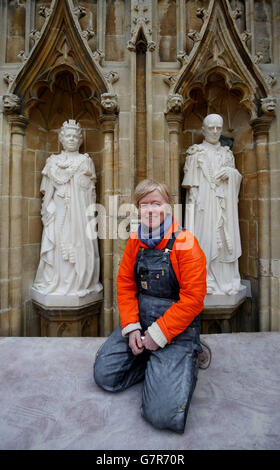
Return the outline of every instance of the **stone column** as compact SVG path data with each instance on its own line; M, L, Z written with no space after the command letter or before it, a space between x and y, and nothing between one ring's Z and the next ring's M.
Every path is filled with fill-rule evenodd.
M153 131L152 119L153 115L152 82L152 54L154 50L154 43L151 43L151 45L148 45L146 56L146 90L146 135L147 165L145 178L153 178Z
M180 141L180 137L182 129L183 118L182 111L183 99L181 95L177 94L171 94L168 98L166 118L168 124L169 136L169 176L167 173L167 178L169 182L171 188L174 204L178 204L179 202L180 181L179 180L179 163Z
M255 119L251 123L253 129L255 152L256 152L257 174L258 196L258 257L259 261L258 266L259 290L259 309L260 331L270 331L271 327L271 310L270 302L271 298L270 291L270 280L271 246L270 208L270 177L269 164L268 141L269 131L273 116L265 115Z
M9 316L9 334L12 336L21 336L22 332L22 242L22 165L24 145L24 139L26 128L28 121L25 116L16 114L12 112L8 112L5 108L10 126L11 137L10 154L10 189L9 196L10 200L9 221L9 306L10 311Z
M104 250L103 253L104 257L103 272L104 304L103 334L107 336L112 332L113 326L113 234L110 233L109 228L114 225L110 223L109 217L114 214L110 214L110 196L113 196L114 192L114 179L113 175L114 155L114 130L117 116L111 112L100 116L101 129L104 135L103 173L104 175L104 202L106 213L106 237L103 243ZM114 111L116 108L112 108Z

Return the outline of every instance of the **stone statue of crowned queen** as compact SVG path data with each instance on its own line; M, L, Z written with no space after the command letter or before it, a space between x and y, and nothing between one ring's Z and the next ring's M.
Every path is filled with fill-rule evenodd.
M79 149L83 139L81 125L74 120L65 121L59 133L59 138L64 150L58 155L53 154L47 160L42 173L42 180L40 190L43 194L42 213L43 230L41 246L40 261L35 280L31 290L31 297L41 304L48 306L63 307L84 305L98 299L102 293L103 287L99 281L100 269L100 262L97 237L89 237L86 229L88 222L87 209L96 202L95 182L96 178L94 164L89 155L79 153Z

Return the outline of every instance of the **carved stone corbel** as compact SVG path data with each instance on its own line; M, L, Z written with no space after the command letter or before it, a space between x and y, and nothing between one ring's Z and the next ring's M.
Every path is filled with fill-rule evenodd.
M263 98L259 101L261 101L261 109L262 113L268 116L274 116L275 114L275 110L277 101L276 97L272 96L273 95L269 95L265 98Z
M21 98L15 94L9 93L10 94L3 95L3 110L4 114L9 115L16 114L16 115L20 113L21 107Z
M117 114L119 110L118 103L118 99L117 94L111 93L103 93L101 96L101 106L103 110L104 114Z
M181 113L183 108L183 96L177 93L171 93L168 95L167 104L167 113Z

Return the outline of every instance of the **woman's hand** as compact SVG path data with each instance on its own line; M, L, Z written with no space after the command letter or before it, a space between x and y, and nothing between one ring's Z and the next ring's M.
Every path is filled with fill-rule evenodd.
M153 351L157 350L159 347L159 346L152 338L147 329L145 332L145 336L142 342L142 343L146 349Z
M135 330L130 333L129 334L129 345L134 355L138 355L142 353L144 349L143 343L141 339L141 337L140 330Z

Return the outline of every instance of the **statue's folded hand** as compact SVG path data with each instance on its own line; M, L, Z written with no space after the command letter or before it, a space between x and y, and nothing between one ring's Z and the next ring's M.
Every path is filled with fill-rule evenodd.
M216 173L215 178L217 180L225 180L229 178L230 174L230 168L222 168L221 170Z

